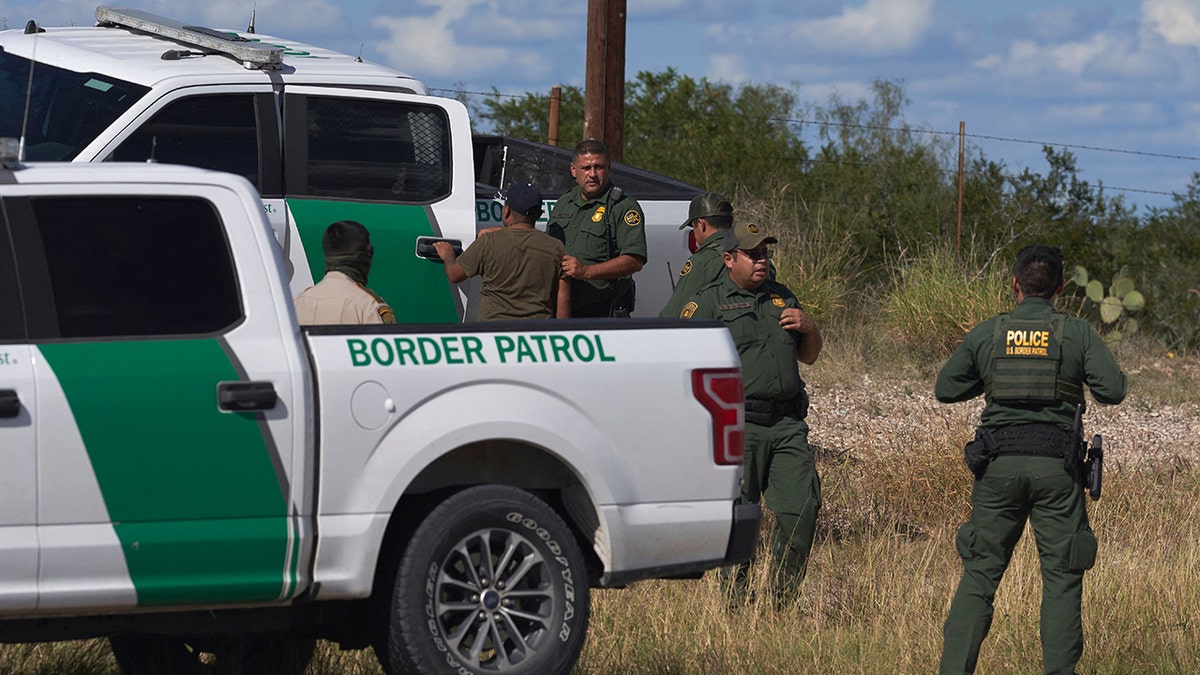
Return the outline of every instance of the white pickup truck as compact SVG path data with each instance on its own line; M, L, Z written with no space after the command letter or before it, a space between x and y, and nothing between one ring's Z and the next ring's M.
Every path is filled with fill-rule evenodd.
M497 189L518 181L535 182L551 200L573 185L568 172L569 152L502 137L473 137L466 109L459 101L429 94L427 86L413 76L349 55L269 35L192 25L137 10L97 7L95 26L44 27L31 20L23 30L0 31L0 137L24 137L24 158L30 161L152 161L227 171L245 177L255 186L285 256L292 295L302 292L325 272L319 240L327 224L350 219L366 225L376 249L370 286L392 304L401 322L439 323L473 318L478 280L455 287L448 282L431 243L436 239L456 240L462 247L473 241L479 228L495 226L500 209L491 200ZM696 188L623 165L615 165L613 182L643 203L649 260L637 275L638 301L634 315L655 317L670 297L674 278L689 254L684 233L679 231Z
M580 654L589 619L589 587L613 587L644 578L684 577L749 558L758 539L759 507L738 504L743 415L739 356L721 323L631 319L313 327L298 327L280 249L251 184L233 174L169 165L37 163L22 167L9 160L0 171L0 488L0 641L42 641L108 635L119 664L127 673L184 672L202 658L250 672L300 673L319 637L353 648L374 647L387 672L565 673Z

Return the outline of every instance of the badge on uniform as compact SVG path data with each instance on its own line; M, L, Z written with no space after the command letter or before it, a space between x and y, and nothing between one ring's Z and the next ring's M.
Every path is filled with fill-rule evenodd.
M593 214L591 218L592 222L600 222L603 218L606 208L605 206L601 205L597 209Z
M686 276L692 269L692 261L689 259L682 268L679 274L680 277Z
M776 294L771 294L770 298L773 304L777 307L782 308L786 306L786 302L780 295Z
M757 234L761 231L758 226L754 224L747 224L747 232L750 234Z
M635 227L641 224L642 219L640 213L634 210L630 210L625 213L624 222L631 227Z
M698 309L698 303L694 302L688 302L682 309L680 315L681 318L691 318L696 310Z

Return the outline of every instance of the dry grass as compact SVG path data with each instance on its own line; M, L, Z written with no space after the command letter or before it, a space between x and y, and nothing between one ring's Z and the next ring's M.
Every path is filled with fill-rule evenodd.
M825 504L807 579L796 605L778 610L763 601L730 613L723 608L713 574L696 581L647 581L622 590L594 591L592 629L576 672L586 674L929 673L940 655L942 626L961 567L953 547L954 530L968 515L970 480L958 452L976 422L980 401L941 406L931 396L935 365L891 354L867 327L827 329L827 351L814 367L803 370L813 392L811 440L818 454ZM1084 618L1087 642L1081 673L1200 673L1200 456L1195 444L1200 428L1200 361L1170 357L1144 345L1126 345L1118 355L1131 379L1131 394L1121 407L1094 406L1087 415L1088 432L1105 434L1108 466L1104 497L1089 508L1101 545L1098 564L1085 581ZM1026 533L998 595L993 628L984 646L979 673L1028 673L1041 671L1037 622L1041 579L1031 533ZM74 643L0 646L0 673L116 673L103 640ZM334 645L323 644L309 674L381 673L371 651L339 652Z
M937 670L942 626L961 567L953 546L955 528L968 516L970 480L958 454L976 422L981 402L944 406L931 398L932 377L871 377L877 370L827 363L828 354L806 373L813 389L812 436L823 480L825 505L802 599L782 612L764 602L730 615L722 610L712 575L696 582L647 582L621 592L602 592L593 604L594 627L578 671L588 673L925 673ZM1087 644L1080 673L1179 673L1200 671L1200 505L1195 442L1200 416L1200 369L1195 361L1142 352L1122 354L1132 390L1124 406L1092 408L1087 432L1105 434L1110 465L1103 499L1089 507L1101 547L1098 565L1086 578L1084 616ZM1040 574L1031 531L1019 545L997 599L995 621L982 653L979 672L1040 672L1038 621ZM870 344L844 345L832 355L863 367L872 364ZM1169 394L1168 414L1154 415L1159 394ZM901 373L927 373L929 365L909 364Z

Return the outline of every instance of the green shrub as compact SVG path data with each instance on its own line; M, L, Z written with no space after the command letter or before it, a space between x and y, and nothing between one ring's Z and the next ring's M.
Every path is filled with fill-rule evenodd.
M961 258L946 246L931 249L923 255L912 257L901 256L892 266L893 284L884 291L879 321L883 330L904 348L918 356L936 360L946 357L969 331L980 322L1012 307L1011 272L993 257L981 267L971 267L962 261L981 258L970 254Z

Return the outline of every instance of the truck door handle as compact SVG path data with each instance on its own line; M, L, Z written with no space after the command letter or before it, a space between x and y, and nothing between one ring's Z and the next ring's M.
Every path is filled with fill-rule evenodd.
M235 412L266 411L274 408L277 402L277 395L271 382L261 381L227 381L218 383L218 403L221 410Z
M0 418L13 418L19 415L21 407L20 400L15 390L11 389L0 390Z
M451 244L454 250L456 257L462 253L463 249L461 240L435 237L422 236L417 238L416 247L416 256L439 262L442 262L433 245L436 242L445 241Z

